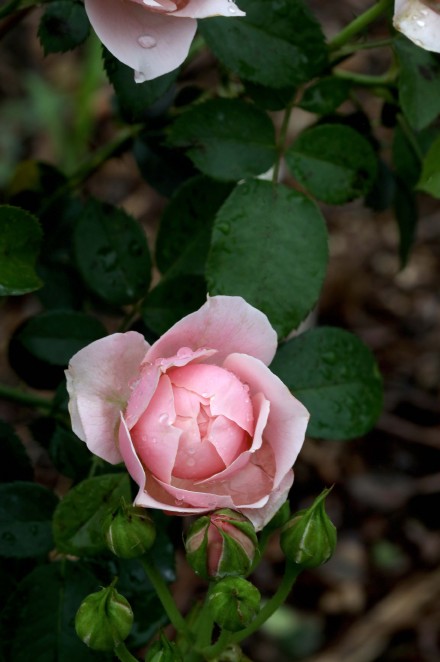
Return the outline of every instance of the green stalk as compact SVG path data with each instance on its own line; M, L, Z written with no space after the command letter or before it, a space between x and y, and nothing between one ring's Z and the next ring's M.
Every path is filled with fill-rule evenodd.
M375 87L388 86L394 84L397 75L397 71L393 66L389 71L382 75L374 76L376 75L360 74L358 73L340 69L335 69L332 74L337 77L354 83L361 86L370 87Z
M146 574L156 592L158 597L161 602L168 617L178 634L191 641L193 637L183 617L177 608L172 595L166 583L151 561L147 554L140 559Z
M114 653L118 659L122 662L139 662L138 659L131 654L123 642L114 647Z
M51 399L25 392L17 388L5 386L0 384L0 398L28 406L36 407L41 409L48 410L52 409L52 399Z
M258 630L263 623L266 622L285 601L289 594L298 576L302 570L300 566L286 561L285 575L277 591L261 610L256 617L248 627L238 632L230 634L227 638L227 644L221 636L214 645L207 648L202 651L203 655L209 660L219 655L224 649L228 645L242 641Z
M278 183L280 166L281 166L281 161L284 153L287 134L288 129L291 115L294 105L294 100L293 100L285 109L282 123L277 143L277 158L273 171L272 181L274 185Z
M336 35L328 44L330 50L336 50L348 42L366 29L369 24L373 22L388 10L392 6L393 0L379 0L378 2L356 18Z

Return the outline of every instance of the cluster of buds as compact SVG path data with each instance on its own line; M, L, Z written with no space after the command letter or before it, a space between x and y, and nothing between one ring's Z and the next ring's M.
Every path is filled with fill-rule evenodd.
M245 576L250 573L258 545L257 537L252 523L244 516L230 509L221 509L207 516L200 517L192 526L189 531L185 543L187 558L196 573L205 579L218 579L230 576Z

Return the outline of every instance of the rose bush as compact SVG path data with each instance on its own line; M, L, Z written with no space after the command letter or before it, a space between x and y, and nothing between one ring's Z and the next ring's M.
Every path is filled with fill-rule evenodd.
M417 45L429 51L440 52L440 0L396 0L393 21L396 28Z
M144 82L174 70L185 60L197 28L197 19L219 15L234 17L244 15L232 0L85 0L85 7L90 21L98 37L110 52L120 61L134 69L136 82Z
M267 367L276 352L277 337L266 316L239 297L216 296L211 298L197 311L179 321L151 346L136 332L114 334L94 342L74 355L66 372L70 400L69 407L73 429L95 454L111 463L123 462L140 488L134 505L183 514L198 514L221 508L238 510L250 519L258 530L265 525L284 502L293 481L292 467L302 445L309 416L305 408Z

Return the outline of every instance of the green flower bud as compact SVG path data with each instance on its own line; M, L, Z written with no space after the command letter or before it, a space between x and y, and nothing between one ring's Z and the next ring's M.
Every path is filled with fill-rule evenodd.
M215 622L222 628L229 631L234 632L241 630L248 626L259 612L261 596L257 588L248 581L240 577L227 577L217 582L213 587L209 595L209 605Z
M244 516L230 509L221 509L207 516L200 517L191 527L186 538L185 546L188 560L196 573L206 579L230 576L245 576L250 572L258 544L256 533L252 523Z
M145 658L145 662L180 662L182 658L178 649L175 643L169 641L162 633L159 641L154 642L148 651Z
M327 515L325 509L325 500L330 490L324 490L309 508L298 512L292 519L286 523L282 530L280 540L281 547L287 559L304 568L313 568L324 564L333 554L336 544L336 529Z
M75 627L78 637L92 649L102 651L111 651L118 644L125 640L130 632L133 622L133 613L127 600L111 586L86 596L78 609L75 620Z
M156 535L155 527L153 522L144 508L123 505L119 509L108 517L104 523L105 537L107 545L112 552L120 558L129 559L142 556L153 545Z

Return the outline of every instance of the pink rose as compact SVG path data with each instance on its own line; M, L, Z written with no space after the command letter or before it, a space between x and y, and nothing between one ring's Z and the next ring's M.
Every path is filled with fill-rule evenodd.
M85 0L85 7L90 21L100 40L115 57L135 70L135 81L140 83L158 77L175 69L185 60L197 28L197 19L220 15L233 17L244 15L232 0Z
M267 367L276 352L277 337L266 316L239 297L214 296L196 312L184 317L151 346L136 332L114 334L94 342L77 353L71 360L66 374L73 431L88 445L92 452L111 463L123 462L140 488L134 504L181 514L199 514L222 508L233 508L248 517L258 530L265 525L284 502L293 481L292 466L302 446L309 415L305 408Z
M395 0L394 18L393 21L395 28L401 32L417 45L429 51L440 52L440 0Z

